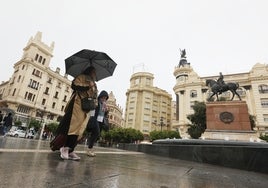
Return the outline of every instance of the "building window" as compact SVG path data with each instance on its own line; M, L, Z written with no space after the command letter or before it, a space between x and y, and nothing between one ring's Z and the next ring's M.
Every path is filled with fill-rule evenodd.
M42 77L42 72L36 69L34 69L32 73L32 75L34 75L40 78Z
M21 76L20 74L17 80L17 82L20 82Z
M268 108L268 98L264 98L266 99L261 99L261 106L264 108Z
M139 83L139 78L135 79L135 85L138 85Z
M150 78L146 78L146 85L150 86L151 84L151 79Z
M57 88L61 88L61 83L59 82L58 81Z
M44 65L46 60L44 57L42 64Z
M263 116L264 120L264 122L268 122L268 114L264 114Z
M150 120L150 116L148 115L144 115L143 117L143 121L149 122Z
M258 86L259 92L260 93L268 93L268 85L263 84Z
M38 62L41 63L43 58L41 57L43 56L40 56Z
M69 92L69 87L66 87L66 90L64 91Z
M39 82L38 82L34 80L30 79L30 82L28 86L29 87L37 90L39 85Z
M147 103L145 103L144 108L145 109L150 110L151 109L151 105Z
M62 113L64 110L64 106L62 106L61 109Z
M52 107L54 109L56 104L57 103L53 102Z
M52 84L52 78L50 76L47 82L51 84Z
M45 105L46 99L43 99L42 101L42 105Z
M56 91L56 94L55 92L54 98L58 98L58 93L60 92Z
M34 101L35 95L29 92L30 93L26 92L25 96L25 100L26 99L30 101Z
M12 96L14 96L16 91L16 87L13 91Z
M238 87L237 92L240 96L245 96L246 94L245 90L241 89L243 88L239 88Z
M37 61L39 56L40 55L36 54L35 59L35 61Z
M67 100L67 96L65 94L63 101L66 102Z
M44 94L47 94L48 96L49 92L49 87L46 87Z
M195 90L191 90L190 93L190 97L192 98L196 98L197 96L197 91Z

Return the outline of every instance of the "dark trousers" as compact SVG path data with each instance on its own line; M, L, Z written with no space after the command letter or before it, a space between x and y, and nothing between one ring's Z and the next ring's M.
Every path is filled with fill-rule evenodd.
M65 143L65 147L69 147L69 153L73 152L75 147L76 147L77 143L78 135L69 135L68 134L67 139Z
M98 139L100 135L100 131L101 132L99 123L96 119L95 117L94 119L94 123L92 123L92 126L88 129L89 133L92 133L90 134L89 135L87 141L88 144L88 148L93 148L94 144Z

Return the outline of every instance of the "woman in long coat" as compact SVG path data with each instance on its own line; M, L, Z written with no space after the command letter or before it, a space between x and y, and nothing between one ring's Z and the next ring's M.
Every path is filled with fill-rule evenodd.
M85 129L90 116L94 116L96 110L92 110L88 112L82 110L81 103L81 98L88 97L95 99L95 103L97 103L97 87L95 82L96 78L95 68L91 66L73 80L72 85L73 93L67 105L65 110L65 114L62 119L57 130L57 135L68 135L63 145L60 149L60 158L65 159L80 160L80 158L74 151L78 140L81 139L83 133Z

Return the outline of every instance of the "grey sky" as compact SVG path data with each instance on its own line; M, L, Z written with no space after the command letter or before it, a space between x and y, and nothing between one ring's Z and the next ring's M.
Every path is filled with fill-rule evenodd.
M125 94L130 85L129 80L134 71L147 71L154 74L154 85L165 90L174 96L175 77L173 76L174 68L178 65L180 57L180 49L186 49L188 60L199 76L216 75L220 72L224 74L246 72L250 70L253 65L259 62L267 64L268 60L268 29L267 25L268 17L268 1L264 0L75 0L22 0L10 0L1 2L0 11L1 31L0 40L1 60L0 81L7 81L13 72L13 64L19 60L23 53L23 49L31 36L33 36L40 30L43 34L42 41L50 45L53 40L55 43L54 56L49 66L53 68L61 67L61 74L64 74L64 59L78 51L85 48L105 52L118 64L113 76L98 82L99 90L105 89L109 92L113 91L119 104L124 108L126 98ZM144 68L139 65L144 64Z

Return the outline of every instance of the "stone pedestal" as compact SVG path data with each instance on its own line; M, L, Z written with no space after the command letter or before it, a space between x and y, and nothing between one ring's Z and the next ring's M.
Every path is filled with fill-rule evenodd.
M216 139L235 140L239 140L254 141L258 139L255 131L252 131L251 128L249 117L248 109L247 105L245 101L222 101L218 102L209 102L206 104L206 108L207 128L205 132L202 137L206 139Z

